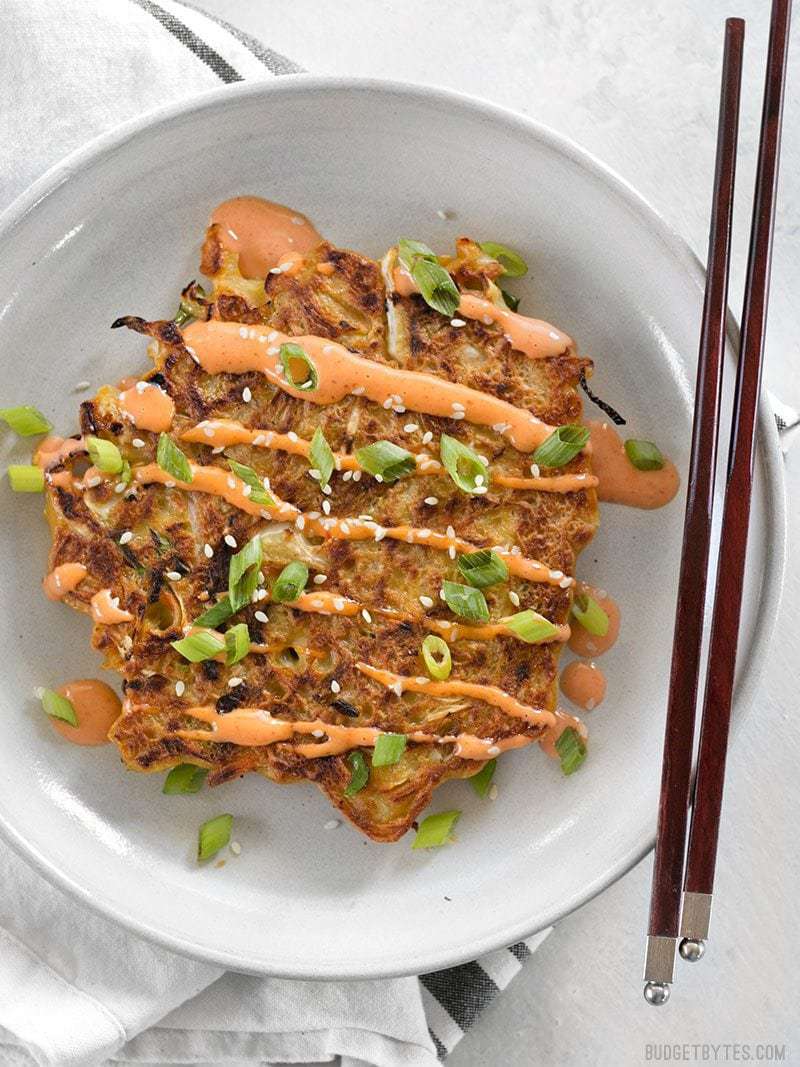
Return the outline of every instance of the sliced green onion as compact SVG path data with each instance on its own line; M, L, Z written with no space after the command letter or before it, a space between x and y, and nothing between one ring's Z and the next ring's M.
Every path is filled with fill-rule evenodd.
M461 814L460 810L451 810L427 816L420 824L416 836L412 845L412 849L422 849L442 846L449 840L452 831Z
M51 689L43 689L40 694L41 703L44 710L49 716L63 721L74 727L78 727L78 719L73 704L64 696Z
M358 750L354 750L348 756L347 760L351 773L350 780L344 791L344 796L351 796L359 792L368 782L370 773L368 764L362 752Z
M7 470L8 477L12 490L16 492L43 492L45 484L44 473L37 465L10 465Z
M229 567L228 594L232 613L234 614L250 603L258 583L258 575L263 557L262 543L260 536L256 535L237 553L231 558Z
M513 312L517 311L520 303L520 299L501 287L498 287L508 308Z
M150 527L149 529L150 534L157 552L160 556L165 552L170 551L172 547L172 542L158 531Z
M475 791L479 797L486 797L495 772L497 762L495 758L486 762L478 773L470 777L469 781Z
M494 242L481 242L479 247L488 255L499 262L504 269L504 274L509 277L520 277L525 275L528 270L527 263L518 253L504 245Z
M274 499L265 488L262 480L253 468L229 459L228 462L232 472L250 487L249 499L256 503L266 505L274 505Z
M457 557L458 567L462 575L470 585L481 589L486 588L504 581L508 579L508 569L503 559L492 550L483 549Z
M5 421L10 428L20 436L31 436L49 432L52 428L52 424L35 408L31 406L19 406L0 409L0 420Z
M653 442L634 439L627 439L624 445L625 451L631 463L639 470L659 470L664 468L664 457L660 450Z
M225 650L225 642L211 632L202 630L190 634L179 640L171 642L172 647L190 662L195 663L202 662L213 658Z
M470 621L485 622L489 620L489 610L483 593L477 588L445 580L442 586L445 601L450 609L457 615Z
M460 303L460 293L450 274L440 264L417 257L411 269L411 275L426 303L435 310L448 317L454 315Z
M609 619L608 615L599 603L594 598L582 593L576 593L571 608L571 613L580 624L590 633L596 636L606 636L609 626Z
M225 631L226 665L231 666L245 658L249 653L251 645L249 631L246 623L239 623Z
M427 259L432 262L437 262L436 254L424 243L409 239L401 238L398 243L398 257L402 265L410 270L417 258Z
M192 471L187 457L167 434L161 432L158 442L156 459L159 467L178 481L185 483L192 483Z
M427 635L422 644L422 654L425 665L431 677L437 680L444 680L450 675L452 667L452 660L449 647L443 639L434 635Z
M566 775L572 774L584 761L586 757L586 746L578 731L571 727L567 727L559 736L555 742L555 747L560 759L562 772Z
M309 456L311 468L319 472L319 481L321 486L327 486L335 466L335 457L321 428L317 427L311 441Z
M100 470L106 473L118 474L123 470L123 457L118 447L112 442L90 435L87 439L88 452L93 464Z
M285 343L280 346L279 355L288 383L295 388L308 391L316 389L318 385L318 374L315 366L302 347L293 343ZM299 376L295 376L296 370Z
M199 829L198 842L198 860L202 861L212 857L228 844L230 840L233 818L232 814L222 814L205 822Z
M370 474L380 477L382 481L389 483L393 482L413 471L416 466L415 457L408 451L388 441L382 440L356 450L355 455L360 466Z
M202 304L195 300L193 300L182 294L178 310L173 320L178 327L182 327L196 318L202 318L205 312ZM206 294L203 287L194 282L186 289L204 298Z
M372 763L373 767L387 766L396 764L400 759L407 745L407 739L404 734L384 733L378 736L374 749Z
M571 461L583 448L589 440L589 431L588 427L577 425L567 425L556 428L549 436L535 451L533 455L534 462L541 466L552 468L560 467Z
M207 769L191 764L180 764L170 770L164 782L162 793L166 795L194 794L200 791L207 775Z
M231 617L233 613L229 596L226 595L210 608L195 619L193 625L199 627L205 627L214 629Z
M309 574L308 567L300 561L292 561L283 568L273 587L271 595L272 599L277 602L288 603L296 601L303 591L307 583Z
M550 621L534 611L529 609L501 619L501 622L515 633L523 642L532 643L550 640L558 633L557 627Z
M476 452L453 437L443 433L440 438L440 454L442 462L453 481L462 491L472 494L482 494L486 492L489 484L489 469Z
M127 459L123 459L123 464L119 476L119 481L127 485L132 481L132 470L131 465Z

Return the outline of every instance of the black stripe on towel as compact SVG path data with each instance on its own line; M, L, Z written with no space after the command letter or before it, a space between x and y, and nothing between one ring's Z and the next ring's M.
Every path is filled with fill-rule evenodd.
M138 6L150 14L189 50L203 62L225 83L243 81L242 76L229 64L227 60L212 48L180 20L151 0L131 0Z
M304 72L304 68L281 54L265 46L256 38L245 32L223 19L202 9L195 4L182 0L175 0L180 4L202 15L222 28L243 45L266 67L275 75L280 75Z
M499 992L497 985L481 967L477 962L471 962L456 967L420 976L420 980L427 990L436 998L462 1031L466 1031L484 1008Z
M508 950L521 962L526 961L532 954L525 942L520 942L510 946Z

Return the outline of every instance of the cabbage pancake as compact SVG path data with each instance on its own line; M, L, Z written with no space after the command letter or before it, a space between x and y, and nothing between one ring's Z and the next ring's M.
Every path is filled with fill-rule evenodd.
M47 514L54 534L49 566L82 563L86 573L62 599L94 618L93 643L123 678L124 708L110 734L132 770L161 771L186 762L207 768L211 786L254 770L281 784L312 779L353 823L374 841L394 841L407 831L441 781L474 775L497 753L542 739L547 749L570 718L554 716L558 657L566 636L576 558L592 537L597 521L595 483L585 451L558 469L531 470L533 439L581 418L578 378L591 366L550 326L550 349L523 351L527 319L503 320L498 263L465 238L445 265L464 297L453 320L427 304L391 249L383 264L324 242L257 279L244 278L215 225L207 233L202 267L213 283L209 296L193 283L185 292L178 321L118 320L148 337L153 369L80 405L80 436L45 443L38 460L47 468ZM173 647L229 590L231 559L260 538L261 552L243 608L204 625L212 638L244 622L251 646L238 663L218 649L194 663ZM508 576L483 590L490 621L457 615L440 595L445 581L467 585L458 560L479 548L494 549ZM441 435L456 439L488 463L487 475L463 489L441 464ZM411 454L413 470L377 478L354 457L357 449L386 441ZM529 608L557 625L555 637L531 644L502 621ZM431 633L447 641L453 664L448 678L434 682L426 670L421 643ZM276 579L292 561L308 567L307 585L291 602L277 602ZM191 481L157 462L164 431L190 463ZM396 762L371 766L375 745L384 733L405 735L406 745ZM337 460L328 486L307 445L319 429ZM114 444L124 461L121 472L86 454L90 436ZM295 336L305 356L282 368L280 347ZM356 767L361 752L370 777L358 790Z

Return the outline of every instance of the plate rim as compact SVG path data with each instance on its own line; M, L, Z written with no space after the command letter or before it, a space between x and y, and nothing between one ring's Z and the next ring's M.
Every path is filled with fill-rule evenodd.
M518 112L476 96L440 86L389 79L323 75L296 74L217 87L147 111L91 139L51 166L0 214L0 241L10 236L35 208L69 179L148 130L181 117L215 108L228 100L286 93L340 90L354 93L381 94L458 108L538 139L613 190L638 214L690 278L702 289L706 269L687 241L633 185L588 150L552 128ZM342 963L338 968L274 967L260 955L246 956L194 945L184 938L152 926L92 895L91 887L76 882L14 828L0 810L0 837L52 884L133 933L178 954L245 973L264 976L312 980L353 980L408 976L458 965L532 936L575 911L618 880L646 856L655 845L652 833L571 897L527 923L517 923L491 935L472 937L467 943L446 953L418 951L405 962L387 968L378 962L355 970ZM757 458L764 475L767 500L767 533L764 574L752 642L734 696L735 705L751 703L763 671L764 655L775 628L782 595L786 561L786 527L785 480L777 428L764 391L759 402ZM735 317L728 310L726 332L732 347L738 349L739 331Z

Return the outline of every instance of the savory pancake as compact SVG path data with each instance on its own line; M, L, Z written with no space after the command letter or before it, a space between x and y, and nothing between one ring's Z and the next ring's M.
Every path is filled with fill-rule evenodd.
M129 769L153 772L188 762L208 768L210 785L255 770L279 783L313 779L352 822L375 841L394 841L406 832L442 780L473 775L497 752L553 734L558 658L567 632L577 555L592 538L598 515L589 453L581 452L559 469L531 471L531 450L514 447L507 425L474 422L456 402L449 418L406 407L400 394L377 403L357 388L328 403L303 398L296 371L245 369L241 359L234 372L204 370L204 344L269 345L269 335L322 338L375 365L460 386L518 409L536 431L580 422L579 379L592 365L571 347L533 359L516 349L492 315L453 320L394 282L394 252L382 264L325 242L261 279L244 278L213 225L204 245L202 268L214 285L208 297L194 282L185 290L179 323L125 318L117 322L149 336L154 369L122 390L106 387L80 407L81 439L47 445L47 512L54 536L49 566L81 562L87 573L63 599L95 617L93 643L123 678L125 705L111 733ZM231 560L257 536L262 554L245 607L208 628L215 632L245 622L252 647L245 657L228 666L225 653L192 663L172 646L228 591ZM488 627L456 615L439 595L444 582L465 583L459 557L479 548L495 549L508 564L508 578L483 590L491 622ZM500 264L464 238L445 265L463 293L498 305ZM489 465L489 484L465 493L442 465L439 444L443 433L470 448ZM395 480L377 479L353 459L357 449L386 441L415 456L416 468ZM372 729L409 738L397 762L372 767L366 786L348 794L355 750L371 763ZM428 633L446 637L452 659L451 675L437 687L429 680L420 646ZM556 625L559 639L530 644L501 621L529 608ZM89 469L84 441L90 436L115 443L126 465L120 473ZM157 464L161 420L192 468L191 484ZM304 563L310 573L304 595L276 603L275 580L292 560ZM327 488L305 451L319 429L339 462ZM232 470L229 460L256 473L251 485ZM331 755L308 755L311 746L326 746ZM566 477L567 492L544 487Z

